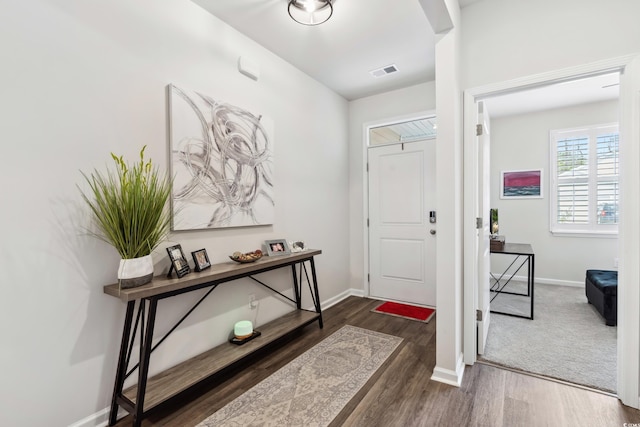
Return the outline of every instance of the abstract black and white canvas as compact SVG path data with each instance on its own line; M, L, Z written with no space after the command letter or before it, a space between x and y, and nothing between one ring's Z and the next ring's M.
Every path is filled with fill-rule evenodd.
M174 231L273 224L275 212L273 170L273 126L269 120L237 106L216 99L204 94L169 85L171 174L174 178L172 199L173 219L172 227Z

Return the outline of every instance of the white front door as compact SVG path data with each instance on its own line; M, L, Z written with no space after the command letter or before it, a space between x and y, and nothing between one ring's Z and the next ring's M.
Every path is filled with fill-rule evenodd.
M369 148L369 261L370 279L369 294L373 297L431 306L436 306L436 290L435 277L436 223L430 223L430 213L435 211L435 139Z

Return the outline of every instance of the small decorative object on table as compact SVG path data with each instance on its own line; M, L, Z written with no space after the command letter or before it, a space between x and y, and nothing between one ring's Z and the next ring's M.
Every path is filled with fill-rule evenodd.
M498 235L499 230L498 217L498 209L490 209L490 234L493 235Z
M244 339L250 337L253 332L253 326L251 321L247 320L237 322L234 326L234 336L239 339Z
M262 334L258 331L253 330L252 322L247 320L237 322L234 326L234 330L232 335L229 340L233 344L241 345L261 335Z
M504 248L505 242L505 236L496 235L492 235L489 240L490 240L490 250L501 250Z
M290 241L291 252L293 253L302 252L307 249L306 248L305 245L303 241L292 241L291 243Z
M198 272L210 267L211 267L211 264L207 254L206 249L203 249L192 252L192 256L194 260L195 267L195 271Z
M287 243L285 239L277 239L275 240L269 240L265 241L266 248L269 256L274 256L281 255L290 254L291 252Z
M240 263L249 263L254 262L262 258L263 255L262 250L258 249L253 252L244 253L237 251L232 254L229 258L234 261Z
M167 277L171 277L172 270L175 270L178 278L180 278L184 276L190 272L190 268L188 263L183 252L180 244L178 244L167 248L168 255L171 261L171 266L167 275Z

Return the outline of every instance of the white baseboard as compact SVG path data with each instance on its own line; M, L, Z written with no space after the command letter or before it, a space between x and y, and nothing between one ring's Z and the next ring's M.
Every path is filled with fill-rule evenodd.
M366 295L363 289L356 289L352 288L348 291L350 292L349 296L352 296L365 297Z
M108 425L109 418L110 406L104 409L72 424L68 427L104 427ZM119 408L117 419L120 419L129 413L121 408Z
M464 367L465 367L462 353L458 358L455 371L448 369L441 368L437 366L434 369L431 379L432 380L443 383L458 387L460 387L464 373Z
M584 281L572 281L555 279L535 277L533 282L536 284L544 284L561 286L578 287L584 287ZM513 276L512 281L527 282L527 276ZM495 277L499 277L501 273L492 273ZM502 284L506 279L507 278L503 278Z
M347 298L353 296L364 297L364 291L362 290L352 288L345 291L333 297L321 302L321 307L323 311L337 304ZM314 311L316 307L310 306L305 308L305 310Z

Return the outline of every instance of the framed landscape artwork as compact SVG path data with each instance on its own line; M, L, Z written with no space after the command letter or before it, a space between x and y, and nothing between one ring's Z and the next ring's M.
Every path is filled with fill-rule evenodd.
M263 225L274 224L274 188L273 127L270 121L243 108L215 99L208 95L168 85L170 116L170 159L171 173L174 178L172 198L173 221L171 226L174 231Z
M532 169L527 170L502 171L500 183L501 186L500 199L506 199L543 198L543 173L542 169Z

